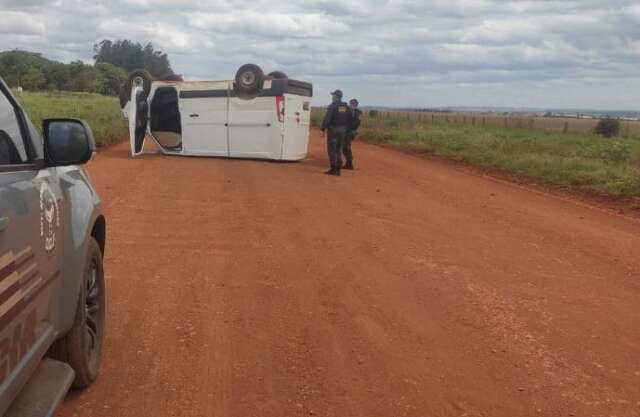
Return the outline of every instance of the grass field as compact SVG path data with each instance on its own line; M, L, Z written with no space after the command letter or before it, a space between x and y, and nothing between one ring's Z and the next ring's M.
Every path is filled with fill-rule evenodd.
M121 141L128 137L128 128L122 116L117 98L85 93L37 93L28 92L19 94L18 98L26 109L36 127L41 128L43 119L57 117L81 118L88 122L92 129L98 145L103 146Z
M534 129L552 133L570 133L587 134L592 132L600 119L559 117L539 117L523 114L519 115L515 114L504 115L495 113L443 113L421 112L401 112L381 111L378 116L386 118L415 120L424 123L430 123L481 126ZM620 120L621 127L620 136L632 138L633 137L640 138L640 121Z
M459 125L448 123L432 123L404 117L369 118L364 116L360 135L368 141L390 145L395 147L421 150L481 167L494 168L525 176L539 182L598 192L615 196L640 196L640 139L632 138L607 139L588 133L566 133L546 132L534 129L470 125ZM313 117L314 123L319 123L323 111L317 108Z

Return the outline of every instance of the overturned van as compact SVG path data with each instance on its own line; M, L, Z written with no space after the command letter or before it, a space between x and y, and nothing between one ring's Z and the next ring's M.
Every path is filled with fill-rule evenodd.
M160 81L152 80L146 71L133 71L124 87L120 99L123 112L129 123L131 155L136 156L143 152L145 139L149 136L163 153L172 155L270 159L275 160L300 160L306 157L308 149L312 87L310 83L290 79L283 73L278 71L265 75L258 65L246 64L238 70L234 80L224 81L184 81L180 78Z

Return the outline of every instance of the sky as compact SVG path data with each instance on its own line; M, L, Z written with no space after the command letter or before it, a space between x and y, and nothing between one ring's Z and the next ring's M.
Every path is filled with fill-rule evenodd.
M265 71L282 70L291 77L314 83L314 104L328 103L330 90L341 88L347 98L357 97L362 105L401 106L405 107L494 106L551 108L640 109L640 2L623 0L537 1L453 0L412 1L408 0L254 0L250 1L228 0L0 0L0 50L16 48L40 52L46 57L66 62L79 59L92 63L92 45L103 39L129 39L143 43L152 42L156 48L168 53L174 70L188 79L231 79L241 63L259 64Z

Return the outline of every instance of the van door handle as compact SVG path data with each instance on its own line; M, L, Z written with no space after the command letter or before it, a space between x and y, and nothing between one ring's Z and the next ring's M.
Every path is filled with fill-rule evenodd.
M194 114L190 114L189 117L194 118L200 117L199 116L199 114L193 113Z
M10 221L8 217L0 217L0 232L1 232L7 229L8 226Z

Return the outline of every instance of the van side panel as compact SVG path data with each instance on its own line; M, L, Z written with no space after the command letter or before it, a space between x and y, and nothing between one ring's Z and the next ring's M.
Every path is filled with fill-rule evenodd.
M179 101L179 106L182 130L182 136L183 154L190 155L221 156L229 156L228 140L227 133L227 97L221 97L219 98L181 98Z
M300 160L306 157L308 150L310 122L311 98L292 94L285 94L285 112L284 135L282 158L284 160Z
M282 126L278 120L275 97L259 97L249 100L245 100L232 96L229 100L229 136L230 156L242 158L257 158L280 159L282 148Z

